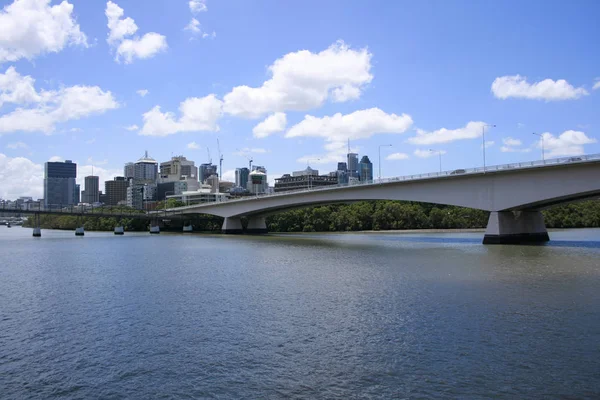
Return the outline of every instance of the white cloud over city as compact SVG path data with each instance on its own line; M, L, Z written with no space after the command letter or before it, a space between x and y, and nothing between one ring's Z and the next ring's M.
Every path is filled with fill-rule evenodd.
M583 87L576 88L563 79L555 80L549 79L545 79L539 82L529 83L526 77L518 75L512 76L504 76L496 78L492 84L491 89L494 96L500 99L518 98L550 101L569 100L573 100L589 94Z
M458 140L473 139L481 137L483 130L487 125L485 122L477 121L472 121L462 128L452 129L443 128L433 131L428 131L421 129L417 129L417 135L408 139L407 142L411 144L420 145L428 145L453 142Z
M19 131L51 133L55 129L55 125L62 122L79 119L96 114L100 114L120 106L110 91L106 91L97 86L79 86L63 87L58 90L35 90L35 80L30 76L21 76L14 67L9 67L4 74L0 73L0 103L10 103L18 107L12 111L0 116L0 135Z
M543 143L546 157L549 158L565 156L574 156L581 155L585 153L584 145L592 144L597 142L596 138L591 138L581 131L568 130L558 135L547 132L543 133ZM542 148L542 140L541 137L537 143L538 148Z
M166 51L168 45L165 36L154 32L147 33L142 36L133 36L138 31L138 27L133 19L129 17L123 18L124 14L124 10L112 1L107 1L105 13L107 18L109 31L107 41L110 46L116 49L115 61L130 64L136 59L145 59L150 58L161 52Z
M160 106L156 106L152 109L143 115L144 124L140 132L141 135L150 136L166 136L182 132L211 131L218 131L219 127L217 123L222 114L222 101L216 98L214 93L202 98L189 98L182 102L179 107L180 117L171 112L162 112Z
M237 86L224 96L224 111L234 116L249 118L257 118L270 113L290 111L304 111L320 107L328 100L339 102L357 99L361 94L365 86L372 80L371 67L371 54L366 48L355 50L341 41L318 53L304 50L286 54L267 68L271 78L263 83L260 87Z
M16 0L11 4L7 5L0 12L0 64L7 62L13 62L23 59L32 60L39 56L49 53L58 53L68 46L88 47L87 37L81 30L74 16L74 5L64 0L60 4L52 5L50 0Z
M253 136L257 138L265 138L275 133L281 132L286 129L287 121L286 114L281 112L273 114L269 116L263 121L256 125L253 129Z

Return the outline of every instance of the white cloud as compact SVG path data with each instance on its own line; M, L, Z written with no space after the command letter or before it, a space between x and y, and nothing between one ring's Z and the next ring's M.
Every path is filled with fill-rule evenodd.
M500 148L501 152L519 152L526 153L531 151L531 149L529 148L512 147L508 146L503 146Z
M211 34L205 32L201 34L203 39L207 38L211 38L212 39L216 38L216 33L214 30Z
M139 96L144 97L148 94L149 94L149 91L146 89L139 89L141 90L137 90L136 92Z
M14 143L9 143L6 147L10 149L20 149L18 148L27 149L30 147L28 145L23 142L16 142Z
M100 114L108 110L118 108L118 104L110 91L104 91L96 86L80 86L64 87L57 91L45 91L37 92L34 87L35 80L29 76L21 77L11 66L5 75L0 75L0 81L25 83L28 89L21 91L20 89L12 90L18 86L8 84L0 88L0 96L13 102L19 106L26 105L33 105L33 108L25 108L19 107L9 113L0 116L0 134L18 131L33 131L52 132L57 123L78 119L95 114ZM22 95L15 95L19 90Z
M50 7L50 0L15 0L12 4L5 6L0 12L0 64L7 61L14 62L24 58L30 60L42 54L59 52L69 45L88 46L86 35L80 31L80 27L73 16L73 5L67 1L63 1L59 4Z
M556 137L552 134L547 132L542 134L544 143L545 154L547 158L566 156L575 156L584 154L584 145L588 144L597 143L596 139L587 137L585 133L580 131L568 130ZM541 138L537 143L538 148L541 148Z
M238 150L232 154L239 156L247 156L250 154L263 154L268 152L266 149L262 148L250 148L246 147Z
M4 103L25 104L37 103L42 101L42 95L36 92L34 85L35 81L31 76L21 76L16 70L14 66L10 66L4 74L0 73L0 108Z
M195 14L196 13L208 11L207 10L206 2L203 0L190 0L188 4L189 4L190 11Z
M189 98L180 104L179 108L181 116L178 120L173 112L161 112L160 106L156 106L149 111L143 114L144 124L140 133L141 135L154 136L165 136L181 132L204 131L218 131L220 127L216 124L222 113L223 102L216 98L215 94L211 94L202 98Z
M514 139L510 137L505 137L507 138L503 138L502 141L505 146L520 146L522 145L522 141L517 139Z
M194 150L200 149L200 146L194 141L189 143L188 143L186 147L189 149Z
M404 153L393 153L384 158L387 160L405 160L410 158L410 156L408 154Z
M388 114L377 108L360 110L344 115L337 113L332 116L326 116L322 118L306 115L303 121L291 127L285 135L286 138L303 137L321 137L325 139L329 142L338 142L345 143L346 139L355 140L368 138L378 133L404 133L412 124L412 118L406 114L399 115L393 114Z
M529 148L523 148L519 147L522 146L522 141L518 139L515 139L511 137L507 137L502 139L503 146L500 148L501 152L517 152L526 153L531 151L531 149Z
M284 130L287 124L286 114L281 112L277 112L269 116L263 121L256 125L253 129L253 136L257 138L264 138L274 133L280 132Z
M319 163L337 162L346 155L346 144L348 139L353 140L366 139L376 134L402 134L412 126L412 118L406 114L399 115L386 113L378 108L371 109L359 110L349 114L343 115L339 113L321 118L308 115L305 116L304 120L290 128L285 135L286 138L307 137L320 137L326 140L325 149L327 154L315 154L304 156L296 161L302 162L319 159Z
M126 130L131 131L135 131L139 130L139 129L138 125L135 124L125 127Z
M418 157L423 158L428 158L433 156L437 156L440 154L446 154L445 150L434 151L428 150L416 149L413 154Z
M224 110L231 115L252 118L258 118L265 114L289 110L296 111L303 111L319 107L330 97L335 102L358 98L364 86L372 80L371 67L371 55L366 48L354 51L341 40L324 50L316 54L306 50L289 53L278 59L268 67L271 78L263 83L261 87L237 86L224 96Z
M509 97L553 101L577 99L589 93L583 87L579 88L575 88L563 79L555 81L551 79L546 79L542 81L530 84L525 77L518 75L513 76L505 76L496 78L492 84L491 90L495 97L502 99L511 98Z
M224 181L235 182L235 170L233 169L231 170L227 170L224 172L223 173L221 179Z
M43 185L44 169L42 165L33 163L31 160L21 157L12 158L0 153L0 198L13 200L21 196L30 196L36 199L43 197Z
M192 18L190 22L184 29L185 30L192 32L192 34L200 34L201 32L200 24L198 20L196 18Z
M47 161L52 162L63 162L65 161L63 157L59 156L53 156Z
M595 90L600 89L600 78L597 78L596 81L593 86L593 90Z
M444 128L429 132L421 129L417 129L417 136L412 137L407 140L409 143L419 145L426 145L446 143L458 140L481 138L483 128L487 124L484 122L476 122L470 121L465 127L452 130Z
M165 36L154 32L144 34L141 38L136 36L131 39L126 37L134 35L139 29L131 17L123 18L124 10L112 1L108 1L106 7L105 14L108 20L108 24L109 32L107 42L113 47L117 47L115 61L119 62L122 58L126 64L132 63L135 58L144 59L150 58L162 51L165 51L168 47Z

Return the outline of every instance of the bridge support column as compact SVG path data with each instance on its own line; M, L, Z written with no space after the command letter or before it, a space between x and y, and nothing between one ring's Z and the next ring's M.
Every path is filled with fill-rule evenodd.
M121 226L116 226L114 229L114 234L117 235L124 235L124 228L121 224Z
M193 232L193 226L191 222L187 225L186 225L184 221L183 231L184 233L188 233Z
M266 223L266 219L267 218L258 216L256 217L249 217L246 232L250 234L264 234L268 233L268 231Z
M34 220L33 237L41 237L40 217L40 215L36 213L35 215L34 213Z
M77 228L76 227L75 234L77 236L84 236L84 227L82 226Z
M240 218L236 217L225 217L224 220L222 227L222 233L229 234L239 234L243 233L243 230Z
M520 244L541 243L549 241L549 237L545 225L543 216L540 211L504 211L502 212L491 212L483 241L483 244Z

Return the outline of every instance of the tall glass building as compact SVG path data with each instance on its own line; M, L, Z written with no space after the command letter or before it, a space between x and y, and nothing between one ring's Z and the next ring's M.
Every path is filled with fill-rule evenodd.
M235 183L236 187L241 187L245 189L247 186L248 181L250 172L248 168L244 167L240 168L236 168L235 175Z
M369 158L366 155L361 158L360 164L359 177L360 181L369 181L373 180L373 166Z
M77 165L70 160L63 162L45 162L44 189L44 204L46 207L53 205L63 206L76 204L75 194L76 190L76 182Z

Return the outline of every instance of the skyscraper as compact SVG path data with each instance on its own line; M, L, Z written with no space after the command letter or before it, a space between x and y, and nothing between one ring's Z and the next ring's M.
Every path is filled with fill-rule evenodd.
M149 182L156 183L158 176L158 162L149 156L147 150L144 156L137 161L134 166L134 179L138 181L144 181Z
M180 180L183 176L196 179L198 178L198 169L195 165L194 161L187 160L184 156L171 157L171 160L160 164L160 176L162 182L167 182Z
M373 180L373 166L368 157L368 156L364 155L361 159L359 167L360 167L359 173L359 177L360 181L369 181Z
M217 175L217 166L210 163L205 163L200 165L199 170L199 180L201 184L205 182L207 178L208 178L213 175Z
M246 188L247 186L249 174L250 172L248 168L244 167L240 168L236 168L235 175L235 186L238 187Z
M75 204L76 176L77 165L70 160L63 162L45 162L44 192L44 205L47 207L51 205L70 205Z
M116 177L111 181L105 181L105 193L107 197L106 204L115 206L121 201L126 201L127 197L127 189L128 183L125 177Z
M130 179L135 177L135 164L131 162L129 162L125 164L124 169L124 177L127 179L125 180Z
M351 178L359 178L359 174L358 169L359 171L358 158L358 154L354 153L348 153L347 156L347 168L348 176Z
M99 176L86 176L84 182L85 186L85 190L83 192L82 198L82 202L85 203L91 204L99 202Z

